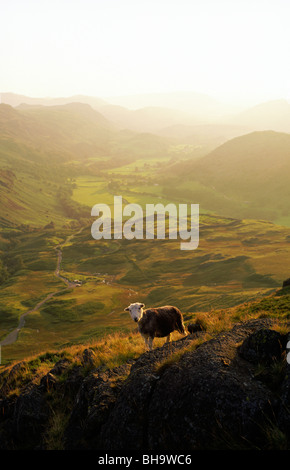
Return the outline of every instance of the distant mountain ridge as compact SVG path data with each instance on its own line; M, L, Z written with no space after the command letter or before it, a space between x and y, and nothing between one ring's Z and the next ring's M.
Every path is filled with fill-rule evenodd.
M81 103L88 104L93 107L97 107L102 106L107 104L105 100L95 97L89 97L85 95L75 95L67 98L63 97L51 98L45 98L41 97L37 98L35 97L31 97L14 93L0 93L0 103L4 103L16 107L22 104L35 105L51 106L60 105L64 105L70 103L77 102Z
M285 100L281 99L259 104L240 113L233 117L232 123L238 125L246 125L257 130L271 130L290 133L290 104Z
M191 141L199 131L198 126L210 126L207 130L210 136L215 135L220 129L224 129L225 137L215 141L217 145L237 135L242 135L247 132L258 130L274 130L278 132L290 132L290 104L284 99L269 101L238 111L231 106L224 104L205 94L192 92L173 92L171 93L152 93L128 96L102 98L83 95L76 95L69 97L45 98L37 98L11 93L0 93L0 102L16 107L25 104L33 106L54 106L77 102L87 104L100 113L120 129L127 129L139 132L151 132L166 135L170 134L170 127L174 126L173 137L179 141L184 141L184 136Z
M62 105L71 102L82 102L90 105L95 108L107 105L120 106L132 110L150 107L156 107L168 109L174 109L188 113L195 114L195 108L202 110L204 115L208 115L211 112L220 114L220 109L224 109L221 103L209 96L201 93L193 92L152 93L135 95L121 96L114 96L106 98L102 98L83 95L75 95L68 97L56 97L52 98L38 97L31 97L14 93L5 93L1 92L1 102L15 106L17 106L23 103L34 105L40 105L51 106L59 104Z
M155 132L166 127L183 123L191 125L204 123L221 113L217 110L219 106L216 101L207 96L196 93L178 94L179 93L165 94L141 95L129 97L113 97L108 99L108 101L101 98L82 95L77 95L65 98L33 98L11 93L1 93L1 102L16 107L26 104L32 106L49 106L64 105L77 102L87 104L102 114L113 123L120 128L126 128L140 132ZM131 106L134 100L136 106Z

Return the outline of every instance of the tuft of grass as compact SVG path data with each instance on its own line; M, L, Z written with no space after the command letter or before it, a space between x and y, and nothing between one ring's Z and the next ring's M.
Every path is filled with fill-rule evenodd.
M268 418L263 428L263 432L265 437L266 447L267 450L288 450L289 446L288 439L286 435L273 420L271 420Z
M51 416L50 421L47 427L47 432L44 439L44 442L46 450L63 450L63 437L67 422L68 422L69 416L64 410L58 410L53 412Z
M123 364L129 360L137 357L144 352L144 342L138 333L132 333L128 335L118 332L112 334L100 339L96 342L89 345L89 347L95 352L94 361L94 366L99 367L101 366L106 369L114 368Z
M203 330L208 332L213 335L229 329L233 326L234 320L231 309L221 309L219 310L211 310L207 312L199 312L192 315L191 322L196 322L200 324Z
M261 364L257 364L255 372L255 377L259 380L267 384L267 385L271 390L276 391L280 386L285 376L286 360L282 360L280 361L275 361L270 365Z

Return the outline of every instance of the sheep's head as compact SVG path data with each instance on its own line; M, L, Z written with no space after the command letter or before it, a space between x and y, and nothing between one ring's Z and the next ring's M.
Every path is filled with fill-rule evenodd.
M142 318L143 314L143 308L146 306L144 305L146 304L137 302L132 304L131 304L123 310L128 311L132 319L136 322L137 322Z

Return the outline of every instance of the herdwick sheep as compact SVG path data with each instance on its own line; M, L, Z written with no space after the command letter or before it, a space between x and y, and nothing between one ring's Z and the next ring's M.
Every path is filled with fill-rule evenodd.
M166 306L155 308L149 308L144 310L145 304L136 302L125 308L125 311L129 311L131 318L138 323L138 329L145 341L145 346L151 350L153 349L153 341L155 337L167 337L166 343L171 341L171 333L176 330L182 334L187 334L183 322L183 316L179 309L173 306Z

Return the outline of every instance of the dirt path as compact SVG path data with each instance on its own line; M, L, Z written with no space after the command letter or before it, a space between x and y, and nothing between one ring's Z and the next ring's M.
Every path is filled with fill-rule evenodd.
M60 275L60 270L62 258L62 249L71 239L82 231L85 228L83 227L77 232L67 237L65 241L62 244L55 248L57 255L56 271L55 269L54 275L66 284L67 288L65 289L60 289L47 295L43 300L38 303L31 309L21 315L19 319L19 323L16 329L11 332L0 342L0 346L4 346L9 345L13 343L17 340L19 331L24 327L25 323L25 317L29 314L37 310L44 304L54 296L62 291L67 289L76 287L77 283L69 281L68 279Z
M11 333L6 336L4 340L0 342L0 345L3 346L11 344L17 340L18 334L21 328L23 328L25 323L25 316L39 309L42 305L59 292L60 291L58 291L49 294L33 308L21 315L19 321L18 327L11 332Z

